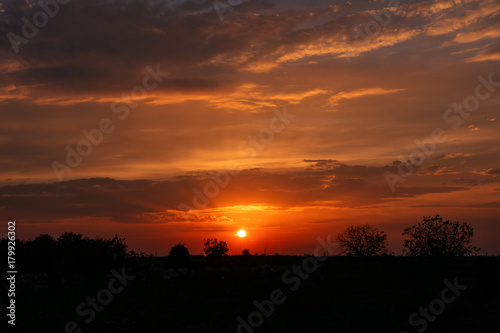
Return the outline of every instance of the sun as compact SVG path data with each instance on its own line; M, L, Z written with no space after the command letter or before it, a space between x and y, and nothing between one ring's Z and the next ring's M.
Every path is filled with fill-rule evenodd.
M246 231L244 230L239 230L237 233L238 236L241 237L245 237L246 235Z

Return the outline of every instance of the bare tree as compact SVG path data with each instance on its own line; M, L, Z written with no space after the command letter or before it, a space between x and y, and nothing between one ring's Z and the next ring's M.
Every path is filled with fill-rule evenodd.
M387 235L383 232L368 224L363 225L349 226L345 231L337 235L337 239L344 254L352 256L374 256L388 254L387 245L388 247Z
M403 231L403 235L408 237L404 242L404 251L407 255L414 256L431 256L438 257L461 256L473 254L479 252L480 248L471 245L474 232L472 227L465 223L445 221L438 215L435 217L423 217L423 221Z

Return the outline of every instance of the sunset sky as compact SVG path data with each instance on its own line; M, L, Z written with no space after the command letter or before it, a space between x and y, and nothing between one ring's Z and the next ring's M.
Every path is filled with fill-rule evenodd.
M45 14L37 1L0 0L0 221L16 220L18 237L29 240L42 232L57 236L66 230L101 237L123 236L132 249L165 255L177 241L186 244L192 254L202 254L203 238L218 238L227 241L231 254L239 254L244 249L260 253L301 254L314 252L318 237L332 236L353 224L370 223L387 233L391 251L401 253L403 229L438 213L446 219L468 222L475 230L475 244L482 248L481 253L500 254L500 2L492 0L396 1L257 0L216 2L201 0L94 0L48 1L51 15ZM235 235L241 228L248 232L244 239Z

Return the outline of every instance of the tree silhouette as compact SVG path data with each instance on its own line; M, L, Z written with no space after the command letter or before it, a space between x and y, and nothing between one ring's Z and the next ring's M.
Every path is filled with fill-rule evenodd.
M25 264L34 271L52 271L57 266L57 262L61 257L57 247L58 245L57 241L51 236L47 234L41 234L31 241L27 241L24 245L24 250L31 255L23 258ZM22 252L23 246L18 246L18 250Z
M350 226L343 232L337 235L337 239L339 243L343 254L351 256L374 256L388 253L387 248L388 244L387 240L387 236L384 232L379 230L368 224L362 225Z
M189 252L187 248L186 248L184 244L178 243L178 244L172 247L168 256L168 261L171 266L177 268L184 267L188 267L191 265L191 261Z
M246 256L250 256L251 254L250 255L250 251L249 249L245 249L243 250L242 251L242 255Z
M438 215L435 217L423 217L423 222L419 222L418 224L404 230L403 235L410 236L404 242L404 251L407 255L414 256L429 256L438 257L461 256L476 253L481 249L471 245L474 232L472 228L467 223L451 222L449 220L443 221L443 218Z
M83 234L78 234L71 232L64 232L57 240L59 256L59 260L65 263L66 267L69 272L77 272L81 273L85 271L89 270L91 261L93 256L89 255L90 246L87 238L83 238Z
M115 258L123 259L129 257L130 255L128 250L128 246L125 242L125 238L121 238L116 234L115 233L115 237L109 240L99 239L95 241L100 242L104 245L101 245L105 247L109 250L109 255Z
M226 256L228 251L228 247L226 242L222 241L223 240L219 241L215 238L216 239L208 239L204 240L204 251L207 256Z

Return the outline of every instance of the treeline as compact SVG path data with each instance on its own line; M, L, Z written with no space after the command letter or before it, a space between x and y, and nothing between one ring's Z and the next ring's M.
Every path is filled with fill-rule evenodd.
M38 236L32 240L24 241L19 239L15 240L15 256L18 270L26 273L35 272L39 272L46 273L50 275L66 275L70 272L77 275L91 275L100 273L121 266L129 258L145 255L129 251L124 238L115 237L110 239L98 238L91 238L83 237L83 235L70 232L66 232L57 238L44 234ZM0 241L0 248L7 248L8 239L2 238Z
M56 238L43 234L30 241L16 240L15 255L18 269L24 272L38 272L54 274L62 276L69 272L79 275L88 275L97 274L123 265L127 259L148 256L143 253L138 253L129 250L124 238L115 237L110 239L98 238L93 239L71 232L67 232ZM446 221L436 214L436 217L424 217L423 221L404 230L404 254L411 256L436 257L452 257L478 254L479 248L472 245L474 230L466 223ZM336 255L340 254L359 257L389 255L387 235L370 224L351 226L336 236L337 252L323 253L327 255ZM173 268L190 267L192 263L189 251L184 245L180 243L171 248L166 265ZM218 257L227 256L229 249L227 243L221 240L207 238L204 242L204 252L207 257ZM6 249L8 240L3 237L0 241L0 248ZM250 251L246 249L241 253L245 256L250 255Z
M402 234L405 238L403 244L403 254L410 256L447 258L448 257L458 257L477 254L481 249L473 245L474 230L471 226L464 222L444 220L440 215L433 217L423 217L423 221L403 230ZM351 225L345 230L337 235L330 245L328 250L322 254L327 255L341 255L360 257L394 255L388 249L389 244L387 236L384 232L369 224ZM204 240L204 253L210 257L219 257L226 256L229 250L226 242L215 239ZM169 258L177 263L188 262L187 259L189 251L184 245L179 243L170 250ZM246 256L250 255L250 251L246 249L242 251L242 255Z

